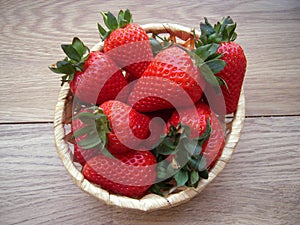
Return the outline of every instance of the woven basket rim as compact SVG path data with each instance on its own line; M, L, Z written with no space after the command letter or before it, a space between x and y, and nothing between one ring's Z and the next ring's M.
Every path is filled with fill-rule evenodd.
M208 180L201 179L198 184L197 188L191 187L177 193L171 194L169 196L165 197L153 194L149 194L140 199L135 199L123 196L112 194L87 180L73 163L69 144L64 140L65 134L66 136L63 120L64 110L66 99L69 93L69 85L65 83L60 90L55 110L54 121L54 136L57 153L67 171L76 185L82 190L107 204L129 209L135 209L143 211L150 211L173 207L188 201L200 193L208 184L212 182L215 178L223 169L232 155L240 138L240 135L243 128L245 116L245 100L243 88L241 92L237 110L231 122L231 131L227 136L225 146L221 156L214 167L210 170ZM186 39L192 35L192 29L190 28L175 24L169 23L154 23L142 25L147 33L171 33L185 41ZM98 42L90 51L97 51L103 49L103 42ZM195 31L198 36L199 32Z

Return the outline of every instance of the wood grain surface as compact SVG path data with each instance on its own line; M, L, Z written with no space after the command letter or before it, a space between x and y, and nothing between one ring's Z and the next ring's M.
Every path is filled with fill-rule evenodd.
M299 123L300 117L291 117L288 121L283 118L253 118L247 119L241 140L234 155L220 175L199 195L186 204L170 209L148 213L124 210L106 205L83 192L73 183L58 159L53 143L53 129L52 124L0 125L4 135L0 136L1 191L0 202L0 224L111 224L118 225L141 224L231 224L299 224L300 200L299 196L300 190L300 161L299 157L300 135Z
M294 0L229 1L220 2L216 0L200 1L196 0L188 1L141 1L137 3L128 0L122 1L73 1L69 0L57 1L33 1L25 0L21 1L12 0L8 1L1 1L0 18L0 55L1 59L0 82L0 122L33 122L40 121L47 122L52 121L55 104L59 88L60 78L48 69L49 65L63 58L63 53L60 48L60 43L70 43L73 36L79 36L90 48L100 40L97 29L97 22L102 21L99 10L116 12L120 9L130 8L136 22L142 24L154 22L170 22L198 28L200 23L206 15L213 23L230 14L238 24L237 32L240 34L237 40L244 48L248 61L248 67L245 82L245 89L247 105L247 115L298 115L300 111L300 78L299 74L300 66L300 46L299 39L300 1Z
M300 68L300 1L296 0L219 1L213 0L135 1L102 1L92 0L82 1L60 0L46 1L12 0L8 1L0 0L0 166L0 224L69 224L142 225L161 224L165 225L232 224L292 224L300 224L300 78L299 74ZM237 31L239 35L237 42L243 46L248 60L247 72L244 86L246 99L246 119L241 139L233 156L221 174L199 195L186 204L171 209L147 213L128 211L108 206L83 192L72 182L58 157L54 146L53 123L54 110L60 87L60 78L49 71L48 66L64 57L60 47L60 43L69 43L74 36L79 36L90 48L100 40L96 24L102 20L99 12L108 10L115 12L121 9L130 8L138 24L169 22L197 28L206 15L213 23L225 16L230 15L238 24Z

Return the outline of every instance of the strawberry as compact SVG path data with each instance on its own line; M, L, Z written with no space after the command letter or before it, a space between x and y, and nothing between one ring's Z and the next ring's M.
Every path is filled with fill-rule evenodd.
M74 147L74 162L76 162L80 163L83 167L87 161L95 156L100 154L100 151L97 149L84 149L79 146L80 145L75 144Z
M149 137L150 133L149 126L150 118L136 111L126 104L118 101L107 101L100 105L100 107L105 115L107 115L109 121L111 132L108 137L112 140L108 140L108 148L111 153L118 153L120 150L120 145L122 150L124 148L134 149L145 139Z
M139 147L143 141L147 142L150 134L149 126L150 122L150 118L149 117L138 112L133 109L128 105L122 102L114 100L110 100L103 103L98 107L93 107L93 110L88 109L81 111L77 116L82 122L80 123L74 118L72 125L77 128L77 132L73 130L76 143L80 145L83 149L96 148L102 149L105 147L109 150L111 154L118 154L130 151ZM85 123L80 130L81 123Z
M167 127L168 129L172 126L176 127L179 123L184 124L189 126L190 130L190 137L193 138L197 138L202 135L205 131L206 130L207 122L211 115L212 114L210 109L208 105L204 103L198 102L194 107L190 107L181 109L180 108L178 113L178 111L174 111L167 123Z
M205 17L205 23L200 23L200 28L202 33L199 40L196 44L197 46L211 44L219 44L216 53L220 56L220 60L223 60L226 64L223 70L215 74L218 78L222 80L226 85L222 85L221 88L225 103L226 109L226 114L232 113L236 111L244 78L245 76L247 61L242 47L234 41L238 35L235 32L236 25L230 17L226 17L222 21L215 24L214 28ZM221 96L213 95L210 89L204 93L213 96L212 100L218 101L213 108L216 112L221 113Z
M156 165L156 159L151 152L147 151L131 151L125 154L121 154L116 156L118 158L111 158L107 156L103 155L99 155L91 159L87 162L83 168L83 174L85 178L91 182L101 186L104 189L112 193L126 196L134 198L138 198L144 195L152 184L155 182L156 176L155 163Z
M179 114L177 111L174 111L167 124L168 129L172 126L178 126L178 124L183 124L189 126L190 130L190 136L192 139L196 139L203 135L207 128L209 121L211 128L211 133L208 139L204 141L201 141L202 147L202 153L206 159L207 170L213 167L215 163L219 158L222 152L225 142L225 138L221 123L214 113L211 110L207 104L200 102L195 105L195 108L187 108L181 109Z
M211 114L211 128L212 130L209 139L205 142L203 143L202 148L202 153L206 159L206 165L208 170L209 170L214 167L214 166L219 158L221 157L223 149L225 145L225 139L223 130L220 121L216 118L215 114Z
M180 111L174 111L167 123L165 135L158 146L152 151L157 158L158 162L157 169L158 182L151 187L151 191L158 194L162 194L161 189L170 188L170 178L175 180L177 186L183 186L183 185L196 187L200 178L208 179L208 172L215 164L220 157L224 146L224 134L221 124L215 114L210 109L208 105L202 102L198 102L194 107L181 108Z
M120 10L118 15L118 19L110 12L102 12L103 19L105 24L110 31L106 31L99 23L98 27L102 40L104 40L104 52L108 54L120 67L127 71L136 78L140 77L146 69L153 57L152 51L149 39L147 34L144 29L137 24L132 23L132 15L128 9L126 11Z
M62 61L58 61L55 65L50 68L54 73L67 74L62 77L62 84L65 82L69 82L72 93L81 100L87 103L100 104L107 100L117 98L123 102L127 98L128 92L126 89L118 96L119 92L128 84L118 66L106 55L103 53L98 51L94 52L90 52L88 48L78 38L74 38L71 45L62 45L62 48L68 57Z
M194 64L192 59L188 52L178 46L173 46L162 50L162 51L157 54L146 70L136 84L133 90L128 97L128 103L134 107L137 111L144 112L149 112L176 107L174 108L191 105L202 97L202 90L204 87L204 80L200 72L200 69Z
M91 120L88 121L84 119L85 123L80 119L79 119L78 115L84 113L90 113L91 111L92 110L87 110L83 108L84 109L80 109L78 113L72 118L72 123L71 130L73 134L74 138L72 143L74 144L74 162L78 162L79 163L83 166L85 165L86 161L95 156L101 153L99 148L90 148L88 147L84 148L79 144L86 141L83 140L86 140L88 136L89 135L85 134L79 136L78 133L81 130L88 128L93 131L93 129L91 125L87 125L86 123L91 123ZM91 135L93 134L88 134Z

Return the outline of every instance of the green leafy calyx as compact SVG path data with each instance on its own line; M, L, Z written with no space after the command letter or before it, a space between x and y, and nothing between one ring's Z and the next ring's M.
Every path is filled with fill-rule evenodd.
M154 193L162 195L161 189L162 190L171 186L174 179L177 187L186 186L193 187L197 186L198 182L201 178L208 179L208 172L205 158L202 153L202 146L205 141L207 141L211 133L211 127L208 119L206 129L200 137L193 139L190 136L190 128L183 124L179 124L177 127L171 126L167 135L161 137L161 143L152 151L158 160L157 173L158 179L162 179L164 180L154 185L151 189ZM175 174L170 178L165 180L164 177L169 176L168 174ZM171 161L165 159L171 157Z
M203 24L201 21L200 25L201 35L198 41L197 45L204 45L213 43L217 43L218 44L222 42L227 42L234 41L237 37L237 35L235 31L236 27L236 23L232 20L232 18L228 16L228 17L222 19L221 22L218 22L213 26L209 23L207 18L204 18L205 22Z
M103 18L104 23L108 29L108 31L101 25L98 22L98 28L100 35L101 39L104 40L115 30L120 28L124 28L127 25L133 22L131 13L127 8L125 11L121 10L119 11L117 19L111 12L101 12L101 14Z
M218 22L213 26L209 23L207 18L204 18L204 23L201 22L200 25L201 34L198 40L194 33L195 41L194 39L196 49L192 52L204 62L199 63L199 66L203 75L207 82L216 88L217 94L219 91L218 86L225 85L227 88L227 83L219 77L215 76L211 76L210 70L214 75L222 71L226 65L225 61L221 59L223 55L218 53L217 51L221 42L228 42L236 40L237 35L235 31L236 27L236 24L229 15L228 17L222 19L221 22ZM205 62L205 64L202 63Z
M75 37L74 36L72 43L70 44L62 44L61 47L67 57L60 61L57 61L57 63L50 67L48 68L55 73L62 74L63 74L62 79L62 85L66 82L73 80L75 73L79 71L83 71L84 67L84 64L86 60L89 56L90 51L88 47L84 45L84 44L79 38Z
M96 148L101 150L105 148L107 144L107 133L111 132L108 118L99 107L95 106L89 108L84 111L77 114L73 119L79 119L86 125L74 132L73 136L74 134L75 139L80 137L85 136L82 140L78 141L77 144L84 149Z

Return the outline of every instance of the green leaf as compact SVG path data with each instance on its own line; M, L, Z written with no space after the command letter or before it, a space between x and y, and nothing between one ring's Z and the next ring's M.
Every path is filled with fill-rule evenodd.
M81 58L82 58L84 54L86 54L89 50L83 43L79 38L75 37L74 36L72 43L73 48L74 48L79 55L81 60Z
M120 20L119 23L119 27L122 28L123 28L128 24L126 20L125 22L124 18L123 20Z
M76 61L74 62L79 62L81 59L81 57L74 47L72 45L68 45L62 44L61 47L65 53L70 59Z
M166 169L166 173L169 175L170 175L175 173L175 169L173 167L172 163L169 163Z
M175 153L176 145L174 145L172 141L167 137L156 147L158 148L156 148L159 153L163 155L175 154L173 153Z
M150 42L150 47L151 45L152 52L154 56L156 55L163 49L161 43L156 39L151 37L149 38Z
M229 92L229 88L226 81L222 78L218 76L216 76L217 79L221 87L223 84Z
M108 33L107 32L98 22L97 26L98 24L98 30L100 34L102 40L105 40L104 36Z
M122 10L120 10L118 14L118 22L122 21L123 19L124 21L124 11Z
M231 38L231 41L235 41L237 37L237 33L234 32Z
M118 27L121 28L125 27L128 24L132 22L131 17L130 11L127 9L125 12L122 10L119 11L118 18Z
M195 151L197 148L197 142L193 140L189 139L184 139L186 140L182 140L180 143L184 146L184 149L188 152L190 156L194 155Z
M182 169L180 170L174 175L174 180L175 178L178 187L183 186L185 185L188 180L189 176L188 177L188 172L185 170Z
M232 36L234 35L236 27L237 24L235 23L233 24L228 25L227 30L228 38L228 42L231 41L232 41Z
M166 182L163 181L163 182L156 183L151 186L150 188L150 192L163 196L163 192L162 192L163 190L171 188L172 186Z
M196 167L199 172L205 171L207 169L206 162L206 158L201 154L202 155L198 157L197 162L197 167Z
M104 147L104 144L97 134L93 134L88 136L84 139L76 143L80 146L85 149L95 148L96 147L100 145L100 147Z
M56 67L50 67L50 70L53 72L60 74L72 74L76 72L73 66L70 62L66 61L59 61L56 63Z
M202 150L202 146L198 145L197 144L193 154L194 156L198 156L201 152Z
M124 15L124 20L128 22L128 23L132 23L133 22L132 15L129 9L126 9Z
M194 53L204 61L208 58L210 54L209 50L211 46L210 44L202 46L201 46L195 49L194 52Z
M228 16L228 17L223 18L221 22L217 22L212 28L211 24L208 22L207 18L203 18L205 19L205 23L200 23L200 27L201 31L200 40L197 45L200 43L203 45L211 43L215 43L226 42L234 41L236 39L237 35L235 32L236 27L236 23Z
M208 43L220 43L222 41L222 37L217 33L214 33L208 36Z
M85 62L83 61L87 60L85 58L81 60L85 60L80 62L79 62L75 64L74 65L74 66L77 72L78 71L83 71L84 70L84 66Z
M81 112L74 117L77 118L81 120L83 122L87 124L91 124L90 123L95 121L96 117L96 115L94 113L90 112Z
M190 182L191 186L195 185L199 180L200 179L198 171L194 170L193 170L190 175Z
M214 59L206 62L208 66L209 66L213 73L214 74L216 74L223 70L226 65L226 62L224 60L218 59Z
M215 33L216 32L220 32L221 27L221 23L219 22L217 22L214 26Z
M200 23L200 29L202 33L202 34L209 35L213 34L215 32L212 26L208 21L206 17L204 17L205 23Z
M209 176L207 168L206 170L199 172L199 175L201 178L208 179Z
M105 24L110 31L113 31L117 29L118 27L118 22L115 16L110 12L101 12Z
M198 139L198 145L202 146L209 138L211 134L212 130L210 122L210 121L209 117L206 122L206 128L204 132L202 134Z
M115 158L108 150L107 148L103 147L102 151L101 152L102 154L110 158Z
M162 179L166 178L167 174L167 170L166 169L162 164L163 163L159 163L156 170L157 170L157 178Z
M73 136L76 138L77 138L90 133L92 129L90 126L85 126L81 128L74 132Z
M205 63L203 63L200 67L201 73L206 81L213 86L213 87L218 88L219 86L219 82L218 81L215 77L210 67ZM219 92L220 92L220 90L218 91L218 89L216 90Z

